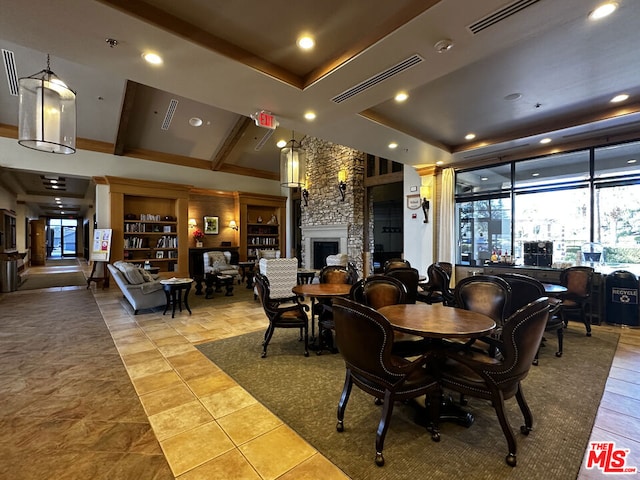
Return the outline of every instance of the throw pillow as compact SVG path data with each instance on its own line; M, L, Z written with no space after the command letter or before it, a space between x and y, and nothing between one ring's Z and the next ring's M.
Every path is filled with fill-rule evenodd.
M145 280L142 274L143 270L130 263L126 262L115 262L114 264L123 274L128 283L134 285L145 283Z

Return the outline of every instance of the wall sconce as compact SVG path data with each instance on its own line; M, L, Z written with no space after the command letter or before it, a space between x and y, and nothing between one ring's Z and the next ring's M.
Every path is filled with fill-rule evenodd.
M189 230L190 229L192 229L196 227L197 226L197 222L195 218L190 218L188 221Z
M237 231L239 228L235 220L231 220L229 223L229 228L230 228Z
M423 185L420 189L421 196L423 197L421 206L424 214L424 219L423 223L429 223L428 220L429 211L430 207L431 189L430 185Z
M47 54L47 67L38 73L19 79L19 122L18 143L25 147L46 152L61 154L72 154L76 152L76 93L72 90L50 70L50 60Z
M341 200L344 201L345 199L346 190L347 186L346 181L346 170L342 169L338 172L338 186L341 197Z
M302 192L302 196L304 200L304 206L307 207L308 205L309 192L308 191L306 188L303 188Z

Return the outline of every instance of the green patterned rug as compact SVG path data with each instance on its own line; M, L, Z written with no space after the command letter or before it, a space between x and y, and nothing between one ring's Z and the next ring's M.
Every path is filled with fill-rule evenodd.
M265 360L260 358L263 331L200 345L199 349L250 393L353 479L372 478L394 480L427 478L432 479L517 479L564 480L577 478L618 340L618 335L594 330L594 337L584 336L584 326L570 325L565 334L564 357L554 357L555 337L541 351L539 367L531 367L529 376L523 381L523 390L534 416L534 430L526 437L518 433L522 418L514 398L507 402L508 417L518 439L518 465L513 469L505 464L506 442L490 403L469 398L468 410L475 415L475 422L469 429L449 422L441 425L441 442L433 443L427 431L415 424L411 407L401 404L396 405L385 443L385 467L374 466L374 441L381 410L370 397L354 386L345 416L345 432L336 432L336 410L344 379L344 363L339 355L326 354L304 358L296 330L276 329Z

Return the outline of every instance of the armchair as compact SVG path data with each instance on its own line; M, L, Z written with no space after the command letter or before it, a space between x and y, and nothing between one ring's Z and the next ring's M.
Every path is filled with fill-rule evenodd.
M586 314L586 306L590 300L594 270L592 267L584 266L575 266L563 270L560 274L560 283L567 288L567 292L557 295L561 299L560 308L560 315L565 326L568 326L568 321L571 314L578 314L586 329L586 336L591 336L591 327L590 320Z
M203 253L204 271L205 275L209 274L226 275L232 276L239 283L241 278L238 265L230 265L231 259L231 253L227 251L222 252L220 251L210 251Z
M542 297L515 312L504 324L501 346L502 359L497 359L472 350L448 351L446 362L439 368L442 387L456 391L463 395L489 400L494 408L508 445L508 453L505 459L509 466L516 466L517 443L506 416L504 401L515 396L526 423L520 428L521 434L528 435L532 428L533 422L531 411L522 393L521 381L527 376L543 335L548 315L548 298Z
M386 434L389 427L395 401L402 401L418 397L426 394L429 398L431 424L429 428L433 441L439 441L440 437L437 426L440 404L440 389L435 378L430 375L424 367L427 363L427 357L422 356L413 361L393 355L392 351L394 332L386 318L371 308L343 298L337 298L334 302L334 314L337 344L345 362L346 374L343 390L338 405L336 430L343 433L345 412L353 384L383 403L383 408L376 435L375 446L375 462L379 467L384 465L383 449Z
M428 282L420 285L423 291L417 292L417 300L422 301L429 304L443 302L443 304L451 306L455 303L452 291L450 287L451 275L441 264L433 263L427 269Z

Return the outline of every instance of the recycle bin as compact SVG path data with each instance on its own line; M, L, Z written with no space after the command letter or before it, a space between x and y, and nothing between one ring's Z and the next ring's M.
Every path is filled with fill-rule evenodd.
M17 260L13 259L7 260L0 260L0 288L3 293L12 292L17 290L19 282L18 279L18 275Z
M633 273L622 270L617 270L606 276L605 283L605 301L606 322L615 325L640 326L638 298L639 283L637 278Z

